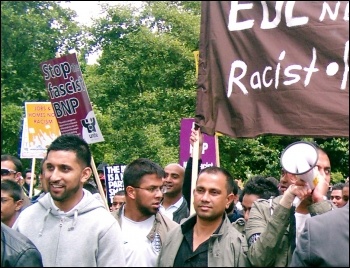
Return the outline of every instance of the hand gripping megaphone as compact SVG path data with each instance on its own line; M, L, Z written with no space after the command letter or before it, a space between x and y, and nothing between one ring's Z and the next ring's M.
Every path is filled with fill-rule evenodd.
M291 144L284 149L281 155L280 161L283 169L287 172L295 175L307 183L309 187L313 190L317 184L318 180L317 173L315 169L318 159L318 152L316 147L312 143L305 141L299 141ZM300 199L296 197L293 203L296 207L300 203Z

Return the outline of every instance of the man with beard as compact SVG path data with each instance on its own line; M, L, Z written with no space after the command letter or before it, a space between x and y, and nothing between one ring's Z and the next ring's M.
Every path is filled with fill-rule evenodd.
M160 254L157 267L245 267L249 265L246 254L248 246L245 236L235 229L231 224L225 211L233 200L234 196L232 192L234 182L232 177L225 169L218 167L208 167L200 171L193 194L194 198L193 205L196 213L192 215L178 226L168 233Z
M160 211L169 218L178 223L184 218L187 218L189 215L189 211L187 202L182 193L184 178L185 169L180 165L176 163L172 163L167 165L164 169L165 173L165 177L163 179L163 183L166 190L164 194L162 202L160 206Z
M12 228L28 237L35 245L41 253L44 267L120 267L125 265L125 257L121 240L121 230L117 222L105 208L103 204L99 201L88 191L83 188L84 182L88 180L92 173L91 164L91 152L88 143L77 135L65 134L55 139L47 149L47 154L44 164L44 171L43 175L49 191L34 204L30 206L22 212Z
M124 250L126 258L126 267L155 267L158 256L162 246L166 233L177 226L178 224L159 212L159 207L165 191L162 180L165 176L163 168L156 163L146 158L139 158L127 165L124 171L123 176L125 195L125 203L122 207L110 213L118 220L122 230L122 235L121 240L124 245Z

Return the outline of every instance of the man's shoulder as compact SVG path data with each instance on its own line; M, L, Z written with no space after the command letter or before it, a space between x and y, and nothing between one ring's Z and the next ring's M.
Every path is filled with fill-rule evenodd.
M341 216L346 217L349 219L349 204L346 204L344 207L338 208L328 211L324 212L326 213L316 215L308 219L311 222L309 223L321 222L325 223L324 222L323 220L329 220L333 221L335 219L339 219Z
M7 243L5 244L11 245L12 249L19 252L30 248L36 249L35 245L24 235L2 223L1 226L2 238L2 242ZM4 240L3 238L4 235Z
M282 197L282 195L279 196L270 198L271 199L266 199L260 198L253 202L253 206L255 206L261 208L273 208L277 206L275 205L278 205L280 200Z
M230 224L238 231L243 234L245 233L245 230L246 222L244 218L238 218L238 219Z
M37 215L40 214L41 210L43 212L45 212L45 208L38 202L35 203L25 208L20 212L19 217L20 218L34 217L33 215L39 216Z
M172 220L162 213L158 211L156 214L156 221L157 219L160 223L160 225L162 225L166 226L167 229L170 230L180 225L178 223Z

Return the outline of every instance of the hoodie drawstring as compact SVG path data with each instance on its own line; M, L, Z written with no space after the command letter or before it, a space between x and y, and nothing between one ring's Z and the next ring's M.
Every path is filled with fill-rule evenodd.
M74 215L73 219L72 226L68 228L68 231L70 231L74 230L75 225L76 225L78 214L78 210L74 210Z
M48 208L44 217L43 225L40 231L39 232L39 236L42 236L42 233L44 229L46 221L51 210L51 208L49 208L49 210Z

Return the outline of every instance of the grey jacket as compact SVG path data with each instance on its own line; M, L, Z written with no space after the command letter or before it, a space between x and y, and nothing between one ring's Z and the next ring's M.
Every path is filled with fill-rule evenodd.
M12 228L25 235L31 240L41 253L44 267L118 267L125 266L125 256L122 241L120 240L121 232L120 227L117 222L106 209L101 202L96 199L89 191L83 189L84 195L78 204L70 211L66 213L61 213L53 206L53 202L50 192L45 195L36 203L22 211L14 224Z
M248 258L252 266L261 267L287 267L291 259L292 253L288 237L289 231L290 213L290 209L284 207L278 204L283 195L268 200L264 199L259 199L253 203L247 223L245 229L249 247L248 254ZM332 209L333 207L330 201L323 201L323 202L311 204L308 208L311 216L324 213Z
M335 210L307 219L302 233L300 236L299 241L293 254L290 266L295 267L349 267L349 201L344 207L335 209Z
M248 248L245 236L238 232L231 224L226 214L224 221L220 229L218 234L214 234L210 237L208 253L208 267L247 267L248 263L246 253ZM178 251L184 237L182 232L181 225L191 220L194 226L196 214L194 214L182 222L180 226L177 227L168 233L160 254L159 257L157 267L172 267Z

